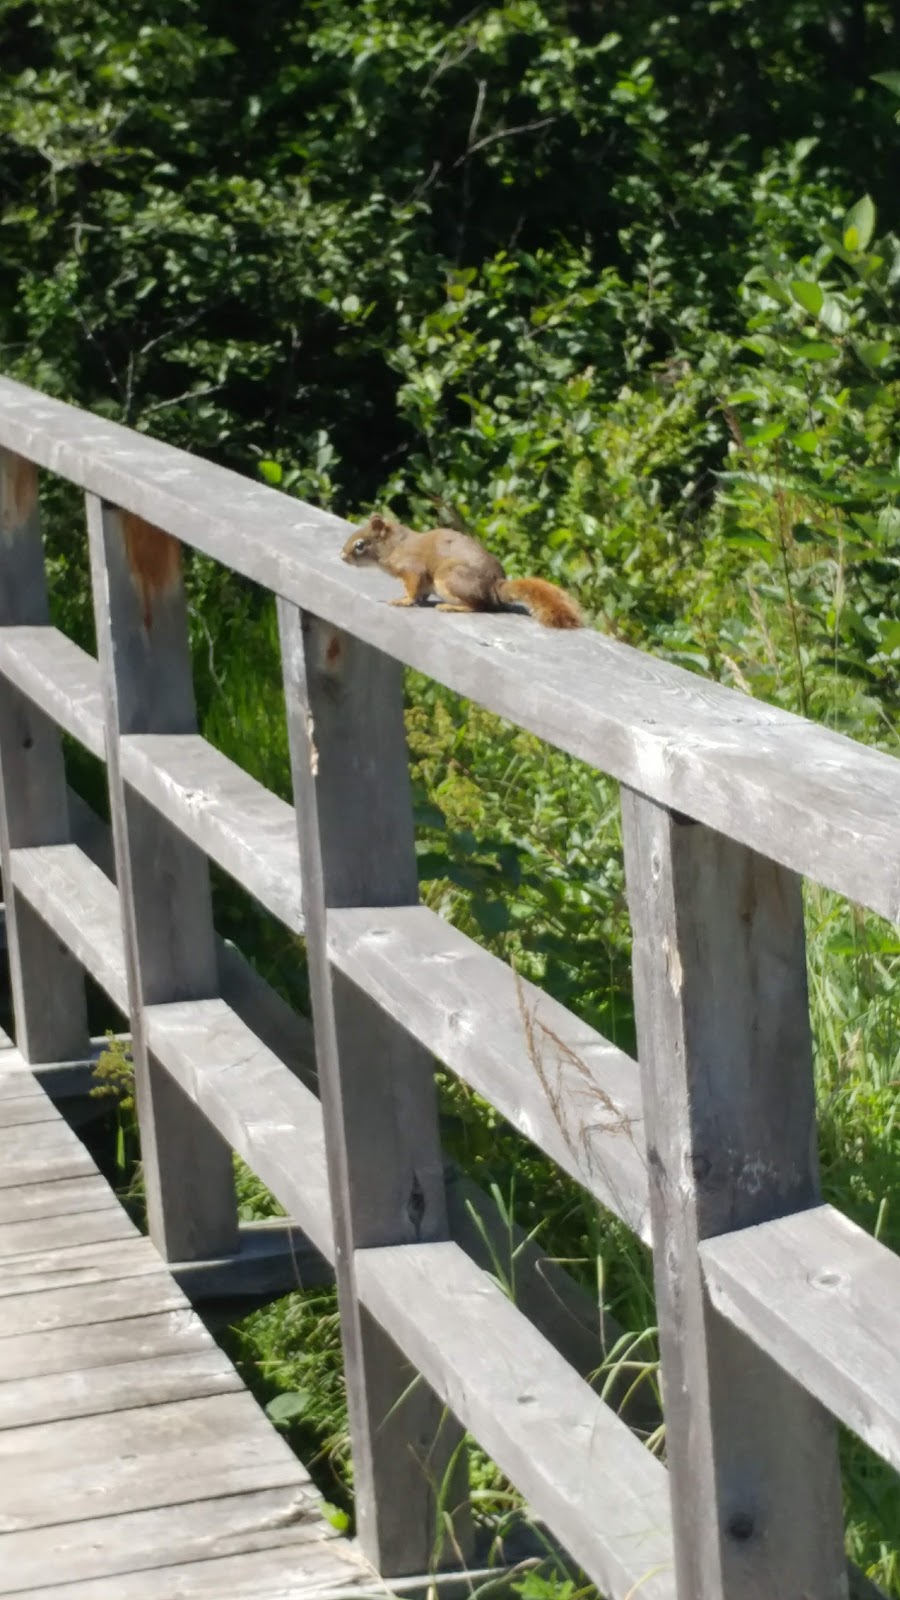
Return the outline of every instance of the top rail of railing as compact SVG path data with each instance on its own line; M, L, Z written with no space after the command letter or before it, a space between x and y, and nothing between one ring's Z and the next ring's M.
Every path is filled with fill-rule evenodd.
M486 707L660 803L682 812L896 922L900 916L900 760L588 630L561 635L512 615L436 616L428 609L399 611L385 604L394 587L380 573L353 569L338 559L348 527L344 520L159 441L0 377L0 444L176 537L266 588Z

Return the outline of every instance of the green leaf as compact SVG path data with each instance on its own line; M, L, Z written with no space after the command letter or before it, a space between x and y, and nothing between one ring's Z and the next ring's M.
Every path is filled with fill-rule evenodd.
M849 251L861 251L867 248L874 231L876 216L874 204L869 196L865 194L846 214L843 226L843 246Z
M876 528L878 537L887 538L895 541L900 533L900 508L893 506L886 506L877 515Z
M785 431L786 423L776 421L765 424L758 429L747 433L745 437L745 444L750 445L763 444L780 437Z
M349 1516L345 1511L329 1502L321 1501L320 1506L322 1513L329 1524L339 1532L346 1532L349 1526Z
M309 1394L302 1390L279 1394L266 1405L266 1412L273 1424L280 1426L285 1426L305 1413L309 1406Z
M833 346L819 341L805 343L793 348L792 354L801 360L812 361L824 361L838 358L841 352Z
M888 341L882 340L862 343L856 346L857 353L862 361L869 367L876 368L882 366L892 353L892 347Z
M892 654L900 650L900 621L891 620L884 624L881 629L881 637L880 642L882 651L886 654Z
M846 330L848 323L847 313L838 301L833 296L825 296L820 315L820 320L829 331L839 335Z
M768 276L758 275L754 280L769 297L783 304L790 304L790 297L785 288L774 279Z
M280 464L273 460L265 459L258 462L258 470L265 481L272 486L276 486L282 482L283 470Z
M886 88L894 94L900 97L900 71L895 70L872 75L872 81Z
M818 446L818 435L813 431L809 430L805 430L793 436L792 441L797 447L809 454L814 454Z
M791 282L791 292L795 301L814 317L818 317L824 303L825 297L823 290L817 283L807 280L796 280Z

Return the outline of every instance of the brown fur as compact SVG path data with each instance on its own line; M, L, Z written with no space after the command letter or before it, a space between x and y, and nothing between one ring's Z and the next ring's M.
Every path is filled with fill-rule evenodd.
M376 513L346 541L341 557L351 564L374 564L402 581L406 594L390 603L401 606L424 604L433 592L440 598L436 609L457 612L499 611L516 604L524 605L539 622L554 628L573 628L583 625L580 609L572 597L552 583L538 578L506 579L501 563L473 537L450 528L434 528L420 534Z

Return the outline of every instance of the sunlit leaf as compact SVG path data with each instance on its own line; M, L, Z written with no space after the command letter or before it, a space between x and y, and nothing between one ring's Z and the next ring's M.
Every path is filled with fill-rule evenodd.
M795 301L814 317L819 317L825 298L824 292L818 284L808 280L796 280L791 283L791 292Z
M846 249L854 252L866 249L873 235L876 216L874 204L869 196L865 195L847 212L843 225L843 242Z

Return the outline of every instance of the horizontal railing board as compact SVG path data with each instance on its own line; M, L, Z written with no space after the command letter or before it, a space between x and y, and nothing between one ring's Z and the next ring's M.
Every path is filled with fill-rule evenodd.
M303 933L298 842L294 810L199 735L142 735L124 737L120 743L120 764L125 781L270 911L295 932Z
M17 888L61 939L119 1009L127 1014L128 996L117 887L76 844L29 848L13 852L13 880ZM236 1008L253 1020L272 1046L282 1047L292 1075L297 1072L308 1081L315 1077L311 1030L235 950L218 941L219 976L228 1001L233 991Z
M480 1268L453 1242L360 1250L355 1259L358 1290L363 1303L453 1412L525 1495L533 1512L548 1523L565 1548L611 1600L674 1600L668 1483L665 1468L635 1438L624 1423L581 1380Z
M217 957L222 997L272 1050L309 1084L316 1082L316 1065L311 1023L295 1011L256 971L235 945L217 936ZM84 801L76 792L69 789L68 800L73 840L95 866L111 879L115 876L110 828Z
M150 1005L145 1012L148 1047L232 1147L258 1175L327 1260L333 1260L334 1251L321 1110L317 1099L220 999Z
M558 1003L425 907L332 910L328 915L328 945L331 962L446 1065L499 1110L510 1123L645 1238L649 1236L648 1184L637 1064Z
M128 1011L127 982L116 886L83 853L76 844L25 848L12 852L12 873L15 886L124 1014Z
M129 735L120 742L120 764L126 781L271 912L295 932L302 932L299 857L294 810L200 735ZM53 627L0 628L0 671L71 736L102 760L106 754L99 662Z
M103 976L107 992L122 999L125 981L116 889L99 867L74 845L49 847L16 865L19 885L88 970ZM521 1237L504 1229L491 1197L467 1182L462 1199L453 1185L450 1207L452 1231L475 1254L485 1255L485 1243L500 1228L508 1248L516 1247L516 1267L509 1270L522 1278L528 1311L537 1323L558 1337L559 1347L586 1372L603 1364L604 1348L597 1308L563 1271L534 1248L523 1251ZM239 1052L262 1050L254 1041L263 1033L272 1059L257 1055L269 1068L267 1103L272 1112L275 1086L282 1082L274 1068L285 1060L309 1082L312 1047L311 1026L280 999L235 951L222 947L219 952L225 1005L240 1010L240 1026L231 1025L232 1041ZM235 1102L234 1116L222 1107L217 1125L225 1137L239 1139L234 1146L263 1177L290 1212L304 1172L292 1143L281 1170L277 1151L268 1158L259 1152L255 1126L244 1138L235 1124L248 1101L251 1114L260 1110L252 1083L248 1095ZM312 1152L310 1168L321 1176L325 1162L321 1110L315 1096L295 1097L288 1081L284 1099L274 1109L274 1122L288 1123L293 1114L305 1117L304 1138ZM188 1068L178 1066L185 1033L177 1040L174 1029L167 1042L156 1032L168 1070L187 1078ZM99 822L79 800L76 813L80 821ZM606 1349L620 1331L605 1319ZM321 1253L330 1259L333 1249L329 1236ZM72 906L82 906L82 915L75 917ZM502 1259L502 1248L498 1241L493 1245Z
M0 672L59 726L101 760L105 755L105 733L98 661L63 633L51 626L0 627Z
M585 629L561 635L518 616L447 616L417 608L399 612L385 603L397 587L380 574L350 568L338 558L348 526L338 518L172 447L2 378L0 385L0 443L174 535L287 599L383 650L647 795L896 920L900 917L900 761Z
M334 1282L333 1268L298 1228L279 1218L241 1223L238 1252L229 1256L186 1262L169 1262L169 1270L194 1305L212 1302L241 1302L261 1297L277 1298L298 1288Z
M900 1470L900 1258L832 1207L824 1205L706 1241L699 1249L709 1294L716 1309L761 1348L882 1457Z

